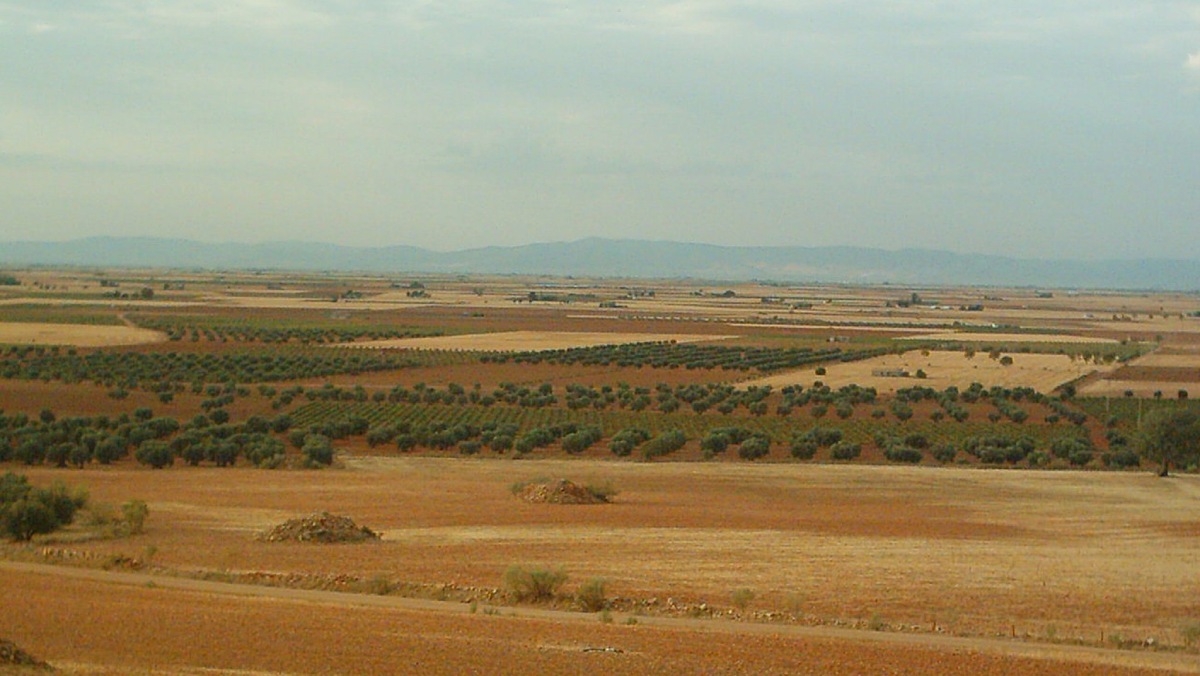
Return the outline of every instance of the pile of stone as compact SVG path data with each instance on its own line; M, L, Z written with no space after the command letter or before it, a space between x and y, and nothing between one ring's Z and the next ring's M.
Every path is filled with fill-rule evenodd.
M23 650L11 641L0 639L0 668L11 666L50 671L52 669L48 663L39 660Z
M350 543L379 540L381 535L364 526L358 526L351 518L331 514L326 511L305 517L287 521L259 534L258 539L268 542Z
M566 479L559 479L543 483L533 482L522 485L516 491L516 495L523 500L533 503L566 504L598 504L608 502L604 498Z

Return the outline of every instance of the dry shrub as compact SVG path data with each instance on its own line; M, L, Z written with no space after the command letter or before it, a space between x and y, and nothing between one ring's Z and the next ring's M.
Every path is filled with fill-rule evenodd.
M603 578L596 577L589 580L579 588L576 594L576 603L583 612L599 612L607 609L608 603L606 596L606 587L607 581Z
M0 639L0 668L7 672L7 667L15 667L22 672L27 669L52 671L52 667L47 663L37 659L12 642L4 639Z
M561 567L556 569L542 568L527 568L517 565L513 565L506 570L503 576L503 586L505 590L514 600L535 602L552 600L557 596L560 589L567 579L567 574Z

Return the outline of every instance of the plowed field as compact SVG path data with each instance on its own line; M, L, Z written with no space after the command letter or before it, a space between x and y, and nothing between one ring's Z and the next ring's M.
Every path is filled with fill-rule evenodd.
M68 532L50 546L108 556L142 557L153 546L152 562L170 569L344 575L420 583L499 588L502 571L511 564L561 566L569 573L568 593L595 576L608 579L608 595L647 602L646 611L684 617L701 603L720 616L734 609L733 590L751 590L745 613L777 612L806 624L866 626L943 635L1069 640L1104 646L1114 636L1180 646L1183 628L1200 618L1194 562L1200 559L1194 524L1200 520L1200 481L1190 476L1162 480L1149 473L1048 472L851 466L618 463L586 460L569 461L351 458L345 470L285 471L177 467L159 472L130 466L80 471L29 469L31 480L43 484L55 478L86 486L98 502L146 499L152 512L145 534L131 539L76 542ZM336 546L259 542L254 533L290 518L323 510L345 515L383 534L380 543ZM515 482L560 475L582 484L609 480L619 491L613 504L576 506L529 504L514 497L508 488Z

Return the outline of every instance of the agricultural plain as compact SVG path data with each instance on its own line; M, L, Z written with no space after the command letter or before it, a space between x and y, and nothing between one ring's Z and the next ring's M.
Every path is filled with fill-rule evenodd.
M0 417L0 470L23 474L37 487L60 481L87 489L90 505L71 526L1 548L4 592L24 600L0 634L69 673L199 673L211 669L279 673L611 671L615 673L1149 673L1198 671L1200 482L1186 462L1164 480L1138 446L1139 424L1153 410L1190 408L1200 366L1200 301L1192 296L1011 290L867 288L599 280L189 273L147 270L95 271L13 271L22 284L0 289ZM289 519L323 511L348 516L383 536L364 545L263 542L256 535ZM567 477L610 501L594 505L532 504L516 497L515 484ZM505 574L512 566L565 574L550 594L530 599ZM149 506L144 533L120 529L120 506L135 499ZM63 628L62 618L89 616L106 620Z

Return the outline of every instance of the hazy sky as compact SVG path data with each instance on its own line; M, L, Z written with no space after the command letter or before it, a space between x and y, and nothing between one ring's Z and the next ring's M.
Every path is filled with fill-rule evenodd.
M1200 2L1014 0L990 2L788 0L356 2L345 0L0 0L0 240L71 238L98 234L177 236L209 241L314 240L358 245L409 244L441 249L604 236L735 244L909 246L1039 257L1200 257Z

